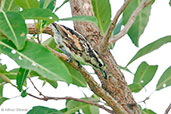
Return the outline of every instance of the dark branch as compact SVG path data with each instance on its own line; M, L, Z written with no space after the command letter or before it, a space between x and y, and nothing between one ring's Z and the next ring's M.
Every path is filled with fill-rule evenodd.
M45 97L39 90L35 85L29 76L28 78L33 86L34 88L39 94L40 95L44 97Z
M171 103L166 110L165 113L165 114L169 114L169 112L171 108Z

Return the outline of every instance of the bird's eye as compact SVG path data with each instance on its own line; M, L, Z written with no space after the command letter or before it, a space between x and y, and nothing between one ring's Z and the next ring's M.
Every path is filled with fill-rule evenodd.
M102 67L102 65L103 64L99 63L99 66Z

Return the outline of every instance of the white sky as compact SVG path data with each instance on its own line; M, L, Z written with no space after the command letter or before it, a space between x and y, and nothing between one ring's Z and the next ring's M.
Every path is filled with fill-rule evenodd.
M150 19L146 29L144 33L141 37L139 42L140 48L143 47L153 41L157 40L157 39L171 34L171 15L170 17L171 8L169 5L169 0L156 0L152 8ZM135 72L139 64L143 61L147 61L148 64L153 65L159 65L158 69L154 78L146 87L146 91L144 88L139 94L133 94L136 101L138 102L144 100L146 96L150 95L155 89L157 82L162 74L171 64L171 55L169 50L171 50L171 44L167 44L157 50L137 60L130 65L129 68L132 72ZM17 114L25 114L25 111L17 111L17 108L22 109L31 109L31 107L39 105L48 107L53 108L60 109L64 107L65 103L64 101L50 101L46 102L35 99L28 96L28 97L24 98L18 97L7 101L0 106L0 114L10 114L8 113ZM58 83L58 88L54 89L48 84L43 88L41 88L43 82L38 80L37 78L32 79L36 85L45 95L54 96L67 96L80 97L84 97L84 94L79 90L82 90L87 96L91 96L92 92L87 89L81 88L75 87L77 86L72 85L68 87L65 83L62 82ZM130 39L126 36L118 41L114 50L111 51L115 58L118 64L124 67L128 62L135 54L139 49L132 45ZM150 98L145 104L141 103L143 107L151 109L158 114L163 114L165 110L171 102L171 87L153 93ZM17 89L14 88L7 84L4 89L4 96L11 98L12 97L19 96L20 94ZM71 16L69 9L69 4L64 5L57 13L60 18L67 17ZM18 66L13 61L9 59L5 56L0 56L2 59L2 63L7 64L9 70ZM111 0L112 10L113 16L122 3L119 1L115 1ZM133 77L132 75L126 72L123 72L128 83L128 84L132 83ZM28 91L36 95L39 94L36 92L28 81L29 88ZM59 22L67 26L72 27L72 22ZM1 111L1 108L15 110L13 111ZM106 112L101 109L101 114L106 114ZM97 79L96 75L93 77ZM58 3L62 1L58 1Z

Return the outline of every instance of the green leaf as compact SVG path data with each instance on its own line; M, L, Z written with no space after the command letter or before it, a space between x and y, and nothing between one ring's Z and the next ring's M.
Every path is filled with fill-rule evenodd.
M71 17L59 19L61 21L86 21L90 22L97 23L97 21L96 17L90 16L75 16Z
M158 66L156 65L152 66L154 65L149 65L145 62L142 62L139 66L136 72L134 77L133 84L136 83L137 84L141 84L142 87L139 91L151 81L155 74L157 70Z
M1 104L10 98L8 98L4 97L0 97L0 105L3 105Z
M42 43L43 45L48 46L53 49L56 49L56 45L57 45L55 42L53 37L52 37L50 38L49 38Z
M25 44L27 32L27 29L24 18L18 13L14 12L6 12L6 14L3 10L1 13L0 11L0 31L1 31L16 45L17 49L21 50L21 48L22 50Z
M171 7L171 0L170 0L169 4Z
M21 95L23 98L27 96L27 91L25 90L23 91L22 91Z
M47 9L45 8L52 10L54 9L56 0L40 0L40 8L42 8Z
M37 106L33 107L29 112L26 113L29 114L63 114L63 113L55 109L50 108L42 106Z
M104 35L111 21L110 18L111 20L111 8L109 0L90 0L92 1L93 9L93 10L98 22L98 26L102 34L103 35Z
M8 78L10 80L16 80L17 74L19 69L18 68L14 68L16 69L13 69L7 72L6 72L1 73L7 77L5 78ZM0 81L1 83L1 78ZM32 75L31 77L33 77Z
M5 4L3 10L6 11L19 11L20 9L20 7L16 4L15 0L5 0Z
M63 114L64 113L67 112L67 108L64 108L60 110Z
M0 97L3 97L3 90L4 84L0 84Z
M143 88L141 84L135 83L131 83L133 84L128 85L132 92L138 92Z
M91 105L87 106L89 107L82 108L82 110L84 113L85 114L99 114L99 108L95 106Z
M78 111L79 109L83 109L81 110L85 113L83 114L99 114L99 109L96 107L89 104L88 104L81 102L69 100L67 103L67 112L64 113L67 114L71 114ZM90 99L84 98L82 99L87 100L88 100Z
M71 80L70 74L63 62L58 58L51 53L48 49L36 43L29 41L26 42L26 45L24 49L20 51L16 50L15 46L11 42L4 40L6 41L0 41L0 51L12 58L18 65L26 69L32 70L38 73L46 78L50 80L59 81L65 81L68 83L70 83L72 79Z
M26 80L27 76L29 72L29 70L22 68L20 68L18 72L16 81L18 90L21 92L22 90L22 88Z
M2 35L2 32L0 32L0 40L3 40L8 39L6 37ZM0 52L0 54L1 54L1 53Z
M135 45L136 46L140 45L138 43L138 42L141 35L143 33L146 26L149 20L150 13L151 9L151 5L148 6L141 11L138 16L137 16L135 21L131 27L128 32L128 34L130 38ZM133 12L138 6L141 2L143 0L131 0L126 9L124 10L123 15L123 24L125 25L127 22L129 18Z
M141 110L142 114L158 114L152 111L153 110L148 109L144 108L146 109Z
M57 88L58 86L57 82L52 80L50 80L41 76L39 76L39 79L44 81L44 83L48 82L52 87Z
M122 19L120 19L118 23L116 25L113 31L112 37L113 36L119 33L121 29L122 25Z
M72 82L71 83L78 86L83 87L87 87L87 86L86 82L80 72L71 67L68 63L65 62L65 64L67 67L69 71L72 78Z
M25 19L32 19L45 20L49 21L49 23L53 22L54 21L58 21L59 20L57 16L49 9L36 8L32 8L30 9L26 9L20 12L20 14L24 16Z
M52 0L40 0L40 8L46 9L51 1Z
M139 50L135 55L128 63L126 66L126 67L134 61L139 58L155 50L159 48L163 45L167 43L171 42L171 36L168 36L161 38L147 45Z
M81 102L80 102L69 100L67 103L66 108L67 106L67 112L64 113L67 114L71 114L76 112L83 107L83 108L89 105Z
M44 81L48 83L55 88L57 88L58 85L56 81L50 80L46 78L45 78L36 72L34 71L30 71L30 75L28 76L33 77L34 77L38 76L40 80ZM17 75L19 69L14 69L12 70L8 71L10 72L2 73L5 75L11 80L16 79ZM1 79L0 81L1 83Z
M10 80L17 79L17 73L18 75L19 68L14 68L16 69L13 69L3 74L6 75Z
M6 73L7 71L6 72L7 66L6 65L2 65L0 62L0 73Z
M171 86L171 66L167 68L160 78L157 84L156 89L156 90L160 90L169 86Z
M52 12L56 4L56 0L40 0L40 8L46 9L50 9ZM40 23L42 23L42 26L43 28L45 24L47 23L48 24L50 23L52 22L48 22L48 23L47 22L46 20L42 20L44 21Z
M68 2L70 0L64 0L62 4L58 7L55 9L55 12Z
M4 84L0 84L0 105L4 102L10 98L3 97L3 90Z
M15 0L18 5L24 9L31 8L38 8L40 5L38 1L39 0Z

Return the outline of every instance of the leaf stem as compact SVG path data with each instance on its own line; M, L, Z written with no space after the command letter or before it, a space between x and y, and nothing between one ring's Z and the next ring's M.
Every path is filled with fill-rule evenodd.
M29 81L30 81L34 88L39 94L40 95L44 97L46 96L41 93L43 92L40 92L38 88L37 88L33 82L30 77L28 77Z
M0 12L3 11L4 6L5 4L5 0L1 0Z

